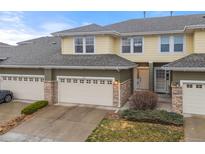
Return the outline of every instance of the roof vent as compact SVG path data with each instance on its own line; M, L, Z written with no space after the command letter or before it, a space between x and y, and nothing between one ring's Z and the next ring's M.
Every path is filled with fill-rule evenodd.
M57 42L52 42L52 44L57 44Z
M205 14L204 16L201 17L204 18L205 18Z

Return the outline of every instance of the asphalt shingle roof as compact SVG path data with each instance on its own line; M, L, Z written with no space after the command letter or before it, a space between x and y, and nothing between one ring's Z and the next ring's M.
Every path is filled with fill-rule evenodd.
M11 45L1 42L0 43L0 47L11 47Z
M96 24L92 24L88 25L75 28L70 29L57 32L51 34L55 35L59 35L71 33L78 32L101 32L110 31L110 29L104 27Z
M203 68L204 70L205 66L205 54L201 53L200 54L194 53L196 54L192 54L180 59L165 65L162 67L169 69L174 69L172 70L179 69L186 69L199 68L197 69Z
M185 26L198 25L205 25L205 15L201 14L196 14L198 15L187 15L177 16L157 17L151 18L137 19L133 19L121 22L108 25L104 26L93 24L72 29L70 29L54 33L53 34L53 35L58 34L66 34L76 32L85 32L110 31L117 32L121 34L126 33L148 33L155 32L174 31L184 31L185 27Z
M119 56L113 54L109 54L77 55L62 55L61 52L60 42L60 38L56 37L43 37L41 38L28 41L30 43L22 44L18 45L18 46L7 48L0 48L0 54L2 58L8 57L8 59L0 61L0 67L10 66L14 66L16 67L20 66L41 67L49 67L53 68L57 67L74 68L86 68L109 69L120 69L131 68L136 66L136 64Z

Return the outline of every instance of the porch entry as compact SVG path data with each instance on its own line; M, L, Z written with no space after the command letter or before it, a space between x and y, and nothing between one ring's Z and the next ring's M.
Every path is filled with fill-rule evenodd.
M154 90L155 92L164 93L169 93L170 91L170 71L165 70L159 67L155 67L154 70Z
M148 90L149 88L149 67L138 67L135 71L134 75L135 77L134 84L135 90Z

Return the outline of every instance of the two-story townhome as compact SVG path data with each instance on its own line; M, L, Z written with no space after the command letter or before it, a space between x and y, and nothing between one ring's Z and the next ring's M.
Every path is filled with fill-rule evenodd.
M8 89L14 91L14 96L18 99L34 100L43 99L49 100L50 104L81 104L102 106L109 107L122 107L134 90L149 90L163 94L169 94L173 97L172 102L174 111L181 112L183 103L187 102L186 110L190 113L199 112L197 109L203 107L203 111L199 111L205 113L205 105L201 104L193 107L193 101L197 98L200 102L205 98L200 90L204 90L203 80L205 80L205 15L187 15L185 16L177 16L137 19L129 20L104 26L94 24L52 33L53 37L45 37L18 43L18 46L6 48L0 48L0 75L2 78L0 82L1 89ZM190 108L196 109L190 112ZM190 88L196 85L196 88Z

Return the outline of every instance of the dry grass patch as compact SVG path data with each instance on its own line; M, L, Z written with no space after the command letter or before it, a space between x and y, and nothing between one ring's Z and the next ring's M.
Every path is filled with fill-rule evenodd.
M115 120L117 119L103 119L100 124L93 132L88 138L86 141L95 142L165 142L174 142L181 141L183 138L184 134L183 127L179 127L170 125L165 125L149 123L141 122L134 122L121 119Z

